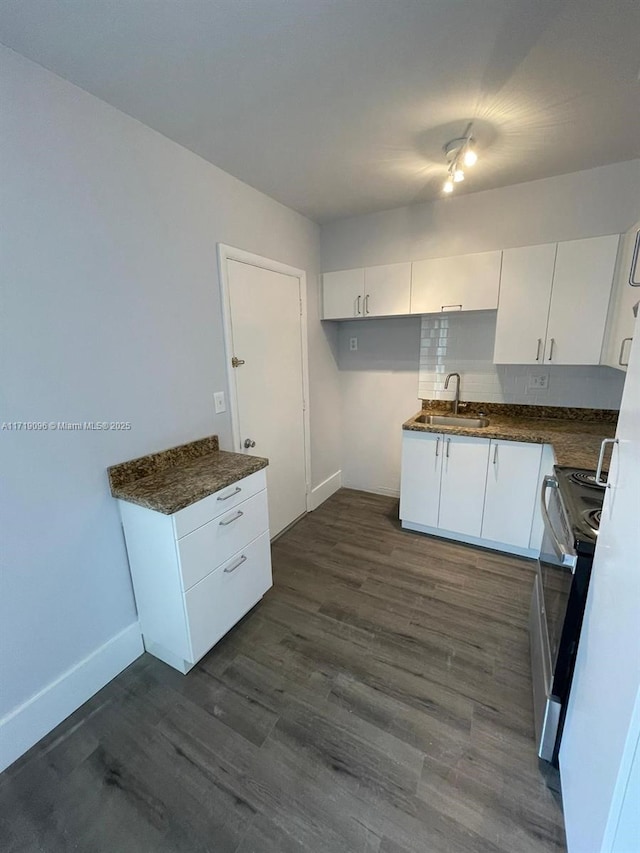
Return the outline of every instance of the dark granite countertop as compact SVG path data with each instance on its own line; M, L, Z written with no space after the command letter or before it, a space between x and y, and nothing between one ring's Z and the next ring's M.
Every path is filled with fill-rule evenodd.
M489 425L482 428L469 428L461 426L438 426L421 423L418 419L425 415L450 413L451 403L438 401L425 401L422 409L403 424L403 430L473 436L553 445L557 464L565 466L590 469L596 469L602 438L614 437L616 428L617 412L609 410L571 409L531 406L516 406L484 403L470 403L459 410L459 415L473 417L482 412L489 418Z
M114 497L166 514L172 514L268 466L268 459L230 452L220 451L217 435L202 439L112 466L108 470L111 492Z

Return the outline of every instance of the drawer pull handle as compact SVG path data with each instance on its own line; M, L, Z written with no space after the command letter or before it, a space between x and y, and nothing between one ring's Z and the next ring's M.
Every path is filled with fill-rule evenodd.
M224 569L224 573L230 573L234 571L242 565L247 559L245 555L242 555L240 558L233 566L229 566Z
M236 515L229 519L225 521L220 521L219 524L221 526L226 526L236 521L244 515L243 511L238 511Z
M240 487L236 487L234 491L224 496L218 496L217 499L219 501L224 501L234 496L242 491Z

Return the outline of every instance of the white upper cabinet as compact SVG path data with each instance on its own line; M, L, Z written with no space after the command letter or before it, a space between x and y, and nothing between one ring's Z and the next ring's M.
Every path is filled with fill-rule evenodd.
M557 243L504 250L503 255L499 305L497 316L494 363L501 364L527 364L543 361Z
M364 315L373 317L382 316L407 315L410 311L411 273L411 262L406 262L365 268L364 285L364 301L363 305Z
M400 263L326 273L323 276L323 319L349 319L354 318L408 315L410 310L411 262Z
M412 262L411 309L412 314L440 313L450 311L468 311L494 309L498 308L498 296L500 283L501 251L488 252L443 258L430 259Z
M504 254L494 353L494 363L529 364L599 364L619 240L619 235L614 235L545 245L506 250Z
M547 333L545 361L552 364L593 365L600 362L609 303L619 241L619 235L615 235L558 243Z
M364 316L364 268L360 268L323 274L323 319L344 319Z
M602 363L626 371L634 328L634 320L633 307L640 299L640 221L624 236L616 273L606 332Z

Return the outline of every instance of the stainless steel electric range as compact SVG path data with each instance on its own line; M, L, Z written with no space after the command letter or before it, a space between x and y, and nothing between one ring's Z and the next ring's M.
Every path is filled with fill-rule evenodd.
M541 506L545 529L544 539L533 590L530 613L530 636L535 724L538 756L557 768L559 749L582 624L604 496L604 486L599 484L594 471L556 466L553 475L544 478L541 494Z

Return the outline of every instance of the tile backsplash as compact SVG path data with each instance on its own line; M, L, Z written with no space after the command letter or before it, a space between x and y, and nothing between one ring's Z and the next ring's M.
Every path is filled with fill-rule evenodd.
M458 372L461 376L460 396L461 400L538 405L619 409L625 373L603 366L513 365L494 365L492 360L495 334L496 316L495 312L470 312L445 315L430 315L422 317L419 375L419 397L423 399L453 399L456 384L451 383L450 390L444 391L444 380L447 373ZM536 388L531 386L542 377L546 377L547 388Z

